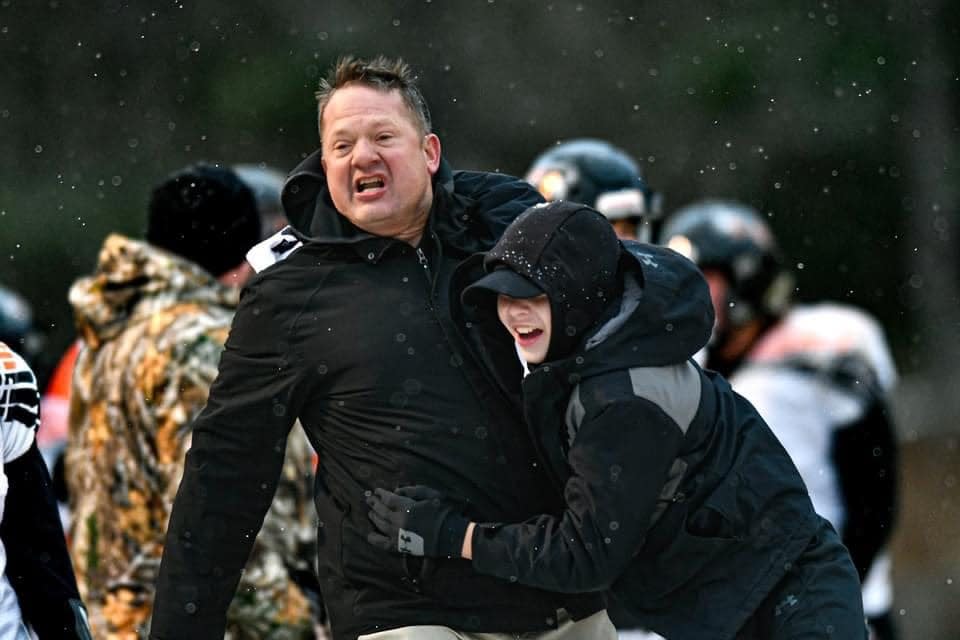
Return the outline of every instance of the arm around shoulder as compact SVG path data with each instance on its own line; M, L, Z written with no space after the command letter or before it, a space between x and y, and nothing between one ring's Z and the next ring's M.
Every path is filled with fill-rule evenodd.
M614 403L601 411L585 417L568 454L570 476L564 489L565 509L559 516L544 514L518 524L478 524L472 531L469 544L474 568L480 572L553 591L576 593L607 589L624 570L642 544L682 437L682 432L673 421L651 402L639 399Z
M469 197L476 203L477 211L493 234L492 239L496 240L510 223L527 208L544 201L542 195L530 184L516 177L504 174L472 171L457 171L455 175L455 193Z

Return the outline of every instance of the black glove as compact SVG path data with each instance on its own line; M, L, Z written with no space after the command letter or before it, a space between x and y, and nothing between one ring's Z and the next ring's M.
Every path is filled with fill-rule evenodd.
M464 537L469 521L462 513L462 506L427 486L399 487L396 492L378 488L365 500L371 509L368 514L376 529L366 537L369 543L385 550L426 557L460 557Z

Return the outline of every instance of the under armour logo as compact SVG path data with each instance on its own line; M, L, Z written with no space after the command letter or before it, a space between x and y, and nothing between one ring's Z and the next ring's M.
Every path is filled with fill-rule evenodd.
M788 594L775 608L775 616L781 615L784 610L788 607L795 607L798 603L798 599L792 594Z
M644 251L645 246L644 243L628 241L624 244L630 254L644 265L653 268L659 268L659 265L655 258L654 254Z
M638 259L645 265L655 268L659 267L658 263L656 262L651 254L643 253L638 253L635 254Z
M402 553L407 553L413 555L420 556L424 556L424 540L422 536L414 532L402 529L398 529L398 551Z

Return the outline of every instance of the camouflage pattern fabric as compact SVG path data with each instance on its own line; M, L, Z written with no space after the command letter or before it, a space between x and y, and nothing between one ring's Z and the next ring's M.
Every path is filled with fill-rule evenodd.
M182 475L184 458L190 444L190 424L205 404L239 296L238 289L223 286L200 267L138 241L111 234L102 247L94 275L78 280L69 291L83 345L74 374L66 468L72 511L71 539L73 560L83 600L87 603L95 636L107 640L147 639L155 585L169 513ZM228 613L227 638L233 640L314 638L314 613L306 592L291 579L293 572L314 575L315 549L314 509L311 503L312 451L300 427L296 425L288 440L286 460L278 490Z

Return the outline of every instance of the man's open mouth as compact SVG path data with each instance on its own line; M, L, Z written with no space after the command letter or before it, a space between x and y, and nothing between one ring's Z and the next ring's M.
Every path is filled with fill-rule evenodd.
M356 188L358 192L364 192L365 190L372 189L381 188L385 185L381 178L365 178L357 181Z

